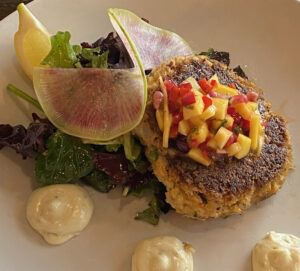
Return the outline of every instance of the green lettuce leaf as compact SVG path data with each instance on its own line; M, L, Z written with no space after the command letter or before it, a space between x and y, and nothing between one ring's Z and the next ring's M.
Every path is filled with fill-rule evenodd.
M149 223L153 225L157 225L158 224L161 212L166 213L170 210L170 206L166 201L165 193L166 191L166 187L155 178L152 178L148 183L131 192L130 194L136 197L140 198L144 196L146 191L152 193L152 198L149 204L149 208L145 209L144 211L140 212L137 213L135 219L142 220Z
M160 215L160 213L159 204L157 199L154 195L153 197L149 204L149 208L145 209L144 211L140 212L137 213L135 218L139 220L142 220L153 225L157 225L159 221Z
M125 155L128 160L132 162L133 161L137 160L141 153L142 149L141 144L134 138L130 132L124 135L123 136L123 143Z
M45 185L74 182L79 179L89 174L93 170L94 166L92 155L92 149L90 145L83 144L80 139L65 134L60 131L58 131L48 138L47 143L47 150L38 156L35 163L35 173L38 182Z
M82 49L81 56L85 59L89 61L90 62L86 64L85 67L100 68L107 68L108 66L108 55L109 51L106 51L102 54L100 54L101 47L97 47L95 48L86 48Z
M79 45L73 47L70 43L71 34L67 31L66 32L62 32L58 31L56 35L52 36L51 37L51 50L44 60L40 63L44 65L48 65L52 68L74 68L74 65L79 61L77 57L77 55L81 50Z
M97 171L99 170L94 170L93 172L86 176L82 178L82 181L87 184L91 186L98 191L104 193L108 193L108 192L116 187L116 184L112 181L111 180L109 176L103 172Z

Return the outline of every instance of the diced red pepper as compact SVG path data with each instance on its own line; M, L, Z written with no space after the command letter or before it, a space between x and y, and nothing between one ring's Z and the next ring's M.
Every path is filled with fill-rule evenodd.
M180 103L181 102L177 102L173 103L169 102L168 104L169 112L173 115L177 114L181 111L181 107L182 107Z
M253 102L255 102L257 99L259 95L258 93L253 91L249 91L247 94L248 101Z
M207 78L203 78L197 82L199 83L199 84L202 90L207 93L214 88L213 87L206 79Z
M183 97L183 96L191 91L191 89L187 88L182 88L184 87L180 88L180 96Z
M164 97L162 92L160 91L155 91L153 97L153 106L156 110L159 109Z
M234 83L232 83L228 86L231 88L236 89L236 87Z
M189 92L185 94L182 98L182 105L184 105L184 106L192 104L196 102L196 98L194 93L193 92Z
M224 149L225 149L231 145L232 144L236 142L237 140L237 135L233 133L229 138L224 147Z
M212 87L212 88L216 88L218 85L217 86L217 81L215 80L211 80L210 83Z
M166 79L164 82L165 86L167 90L168 91L169 91L175 86L177 85L173 82L174 81L168 80Z
M267 125L267 120L266 119L262 119L261 122L261 124L265 129Z
M212 99L206 96L202 96L202 98L204 105L204 111L210 106L212 105Z
M236 104L243 103L247 103L248 101L248 99L246 95L242 94L237 94L239 95L235 95L231 98L230 103L231 107L232 106Z
M189 83L181 83L179 86L180 92L180 96L182 97L187 93L191 91L192 87L193 86Z
M183 121L183 113L181 110L181 112L174 115L173 116L172 123L174 124L178 124L182 119Z
M246 132L248 132L250 129L250 121L245 119L242 119L242 129Z
M180 96L180 91L178 87L174 86L173 88L168 91L168 101L172 103L173 103L177 102Z
M200 145L199 144L197 140L198 139L193 138L195 139L188 140L190 141L188 142L191 149L196 148Z
M178 133L178 124L172 124L170 129L169 138L173 138L177 137Z
M227 111L228 114L232 116L232 115L236 113L236 111L234 107L228 106Z
M181 83L179 86L179 88L188 88L190 91L192 88L192 87L191 83L187 83L189 82L185 83Z

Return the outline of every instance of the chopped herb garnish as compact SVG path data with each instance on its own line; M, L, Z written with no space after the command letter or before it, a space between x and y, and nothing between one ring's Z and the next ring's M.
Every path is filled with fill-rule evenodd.
M152 149L149 153L149 154L152 160L153 159L155 162L158 158L158 151L155 147L155 149Z

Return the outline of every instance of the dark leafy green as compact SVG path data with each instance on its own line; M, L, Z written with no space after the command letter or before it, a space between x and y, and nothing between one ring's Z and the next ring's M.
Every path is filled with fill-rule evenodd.
M208 51L204 52L201 52L200 55L205 55L210 58L221 62L228 66L229 66L230 62L230 57L228 52L220 51L216 51L212 48L209 48Z
M68 183L73 182L89 174L94 169L94 163L92 157L92 149L90 145L83 144L80 139L65 134L60 131L58 131L50 137L47 142L47 150L37 157L35 165L35 173L38 182L45 185L63 183Z
M56 33L58 34L52 36L51 39L51 49L49 53L46 57L42 62L41 64L45 65L49 65L52 68L74 68L74 65L79 61L77 57L76 53L80 52L80 48L77 46L73 47L70 43L71 34L68 31L64 32L60 32L60 31Z
M222 51L216 51L212 48L208 48L208 50L206 51L201 52L200 55L204 55L209 57L210 58L221 62L227 65L228 67L230 64L230 55L228 52ZM233 68L233 71L239 76L243 78L248 79L247 75L246 74L240 66L239 64L237 67Z
M240 66L241 65L239 65L232 70L239 76L243 78L248 79L248 78L244 71Z
M143 197L146 191L152 193L152 198L149 204L149 208L145 209L144 211L140 212L137 213L135 218L139 220L142 220L149 223L153 225L157 225L158 224L161 212L166 213L170 210L170 206L166 201L165 194L166 190L165 186L161 183L154 177L148 182L148 183L142 186L131 192L131 195L138 197Z
M142 220L153 225L157 225L159 221L160 215L159 203L156 197L154 196L153 195L152 199L149 204L149 208L145 209L144 211L140 212L137 213L135 218L138 220Z
M108 192L116 187L116 183L112 182L109 176L103 172L97 171L99 170L94 170L93 172L86 176L82 178L82 181L87 184L91 186L98 191L104 193L108 193Z

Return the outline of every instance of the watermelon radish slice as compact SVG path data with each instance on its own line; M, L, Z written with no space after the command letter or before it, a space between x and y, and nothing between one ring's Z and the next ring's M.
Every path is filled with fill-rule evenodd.
M144 21L139 17L133 13L127 10L114 8L109 8L108 13L111 21L116 31L127 48L129 41L130 41L134 44L144 66L145 70L151 69L161 64L161 62L179 55L190 55L194 54L187 42L183 40L180 36L174 33L155 27ZM134 57L131 53L132 58Z
M145 106L146 92L145 75L141 70L136 68L130 69L121 69L117 70L89 68L76 69L68 68L44 68L38 67L34 69L33 79L35 91L39 101L44 111L51 122L59 129L66 133L74 136L91 140L101 140L106 141L117 137L133 129L140 121L143 115Z

